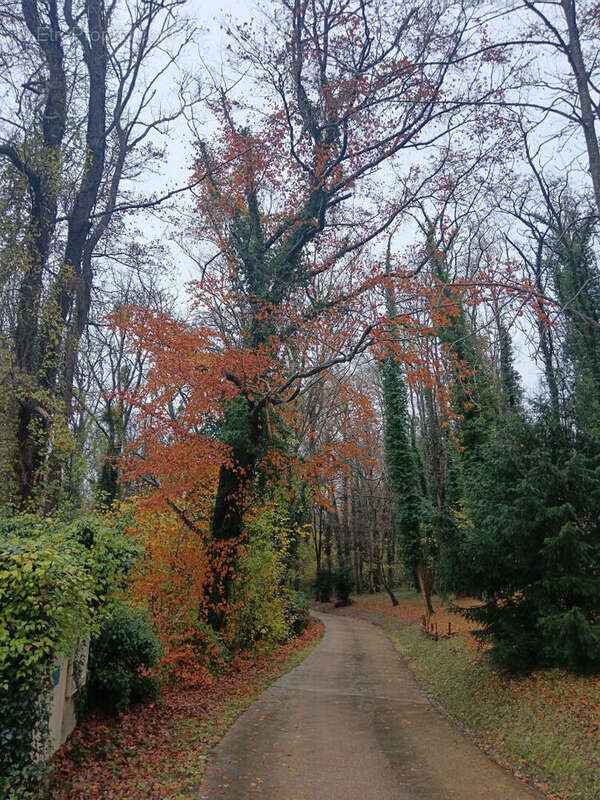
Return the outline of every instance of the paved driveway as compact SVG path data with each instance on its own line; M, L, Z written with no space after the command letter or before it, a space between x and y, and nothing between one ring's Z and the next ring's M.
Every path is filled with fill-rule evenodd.
M316 614L326 626L325 635L315 650L295 669L274 683L238 720L215 749L206 771L198 800L250 800L255 797L277 800L531 800L542 797L491 761L429 704L405 663L386 636L370 622L345 616Z

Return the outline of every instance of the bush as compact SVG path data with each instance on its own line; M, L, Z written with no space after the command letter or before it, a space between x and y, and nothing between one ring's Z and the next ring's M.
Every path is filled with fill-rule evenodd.
M315 599L319 602L330 602L333 591L333 575L329 570L323 569L319 569L316 574L314 586L315 590Z
M150 625L146 614L143 610L130 608L120 604L111 606L105 613L99 633L92 637L90 648L89 671L87 690L88 703L90 707L100 707L115 713L123 711L131 704L156 697L159 689L158 679L146 671L155 668L160 652L158 638Z
M349 569L341 569L333 573L333 583L336 599L335 607L349 606L351 603L350 595L353 588L353 582Z
M98 612L117 589L124 589L139 550L122 531L127 520L111 515L74 518L65 515L52 517L15 513L3 508L0 512L0 666L0 796L25 797L29 791L38 797L40 789L36 782L43 774L48 753L48 713L50 673L57 660L72 654L89 634L97 630Z
M161 641L164 645L164 653L159 663L162 677L169 681L181 682L189 686L201 681L206 671L212 675L218 675L224 672L231 658L229 649L219 634L204 621L197 618L197 613L185 608L183 613L176 619L168 618L168 632L161 626Z
M197 661L205 666L211 674L218 674L222 673L231 659L231 653L225 642L213 628L202 620L196 619L193 624L193 642Z
M232 599L232 611L229 617L229 642L234 650L252 650L258 643L269 649L288 639L289 631L285 615L281 586L285 570L283 562L284 550L277 538L283 530L277 509L268 507L247 521L248 540L240 555L237 576L233 586Z
M50 535L43 520L32 516L0 517L0 536L3 545L0 554L0 716L2 723L0 734L0 793L15 796L40 776L47 747L47 736L44 732L48 723L47 695L42 688L48 685L52 664L60 657L70 654L75 648L82 633L90 627L93 596L91 577L86 572L75 547Z
M72 546L77 548L78 555L87 573L91 576L95 595L95 604L99 606L111 600L111 596L116 590L124 589L129 585L131 573L142 551L142 547L124 532L129 521L126 515L84 516L60 526L55 525L51 530L53 538L62 536L72 542Z
M284 593L284 611L286 620L292 635L296 636L301 634L305 629L308 623L309 617L309 608L308 601L304 594L301 592L290 589L286 589Z

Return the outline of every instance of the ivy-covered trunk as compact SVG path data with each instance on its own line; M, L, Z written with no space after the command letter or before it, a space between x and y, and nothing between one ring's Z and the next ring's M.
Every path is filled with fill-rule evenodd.
M262 423L262 414L259 408L247 399L240 397L229 402L225 411L221 435L224 441L231 446L231 461L221 465L211 521L211 539L209 545L209 554L211 566L207 592L209 625L219 631L225 624L227 605L230 599L237 549L243 538L244 530L244 508L264 442L265 433Z

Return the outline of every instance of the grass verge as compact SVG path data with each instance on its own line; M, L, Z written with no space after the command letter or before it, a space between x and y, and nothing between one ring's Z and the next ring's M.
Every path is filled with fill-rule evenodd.
M60 800L191 800L196 796L209 753L237 718L270 683L299 664L317 644L323 634L323 626L312 619L306 631L293 641L260 658L237 661L233 668L212 685L192 688L167 687L160 702L138 706L116 718L93 717L81 724L67 743L54 758L52 781L52 799Z
M390 637L399 651L406 655L421 685L440 707L471 734L482 748L521 777L528 780L550 798L567 798L571 800L600 800L600 676L574 676L562 670L539 670L527 676L511 677L494 670L486 654L475 649L466 623L453 615L453 628L463 628L459 636L435 642L420 631L420 604L417 595L405 593L396 610L381 596L357 598L355 609L369 610L376 615L374 619ZM440 630L446 629L448 615L441 608L437 614Z

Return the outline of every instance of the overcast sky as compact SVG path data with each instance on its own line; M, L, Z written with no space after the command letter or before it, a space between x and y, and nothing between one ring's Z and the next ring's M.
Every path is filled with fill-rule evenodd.
M189 47L186 57L182 60L183 68L195 75L202 85L207 81L207 68L217 76L227 69L225 48L226 38L223 26L228 20L248 20L258 13L254 2L243 2L239 0L219 0L215 4L204 0L187 0L186 15L198 26L197 42ZM173 140L170 147L168 166L169 177L188 175L193 158L193 146L192 135L184 120L180 120L173 128ZM207 123L206 132L210 132L209 116L199 106L195 112L199 121ZM262 9L267 6L269 2L263 2ZM167 96L170 90L166 87Z

